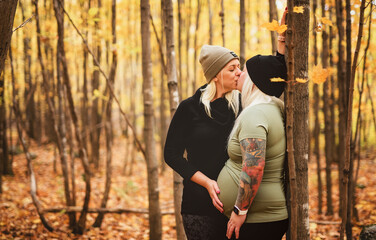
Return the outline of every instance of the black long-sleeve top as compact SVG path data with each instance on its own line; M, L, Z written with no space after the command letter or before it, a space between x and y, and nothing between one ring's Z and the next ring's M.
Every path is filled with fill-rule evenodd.
M181 102L176 111L171 121L166 140L164 152L165 161L174 170L184 178L183 184L184 186L181 213L185 214L206 215L214 215L220 212L214 207L211 199L206 189L190 180L190 179L198 170L211 179L216 180L228 157L227 150L227 140L233 126L235 120L235 116L231 108L228 107L228 101L224 98L217 99L210 104L212 119L206 114L204 106L200 101L201 91L207 85L204 85L191 97ZM187 159L183 158L184 150L187 150Z

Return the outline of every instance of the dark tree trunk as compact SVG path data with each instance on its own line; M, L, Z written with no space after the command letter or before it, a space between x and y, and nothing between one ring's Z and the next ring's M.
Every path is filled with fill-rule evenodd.
M313 105L314 125L313 137L314 139L314 154L316 159L317 167L318 190L318 213L321 214L322 212L322 192L323 194L322 185L321 173L320 154L320 123L319 119L320 99L320 95L319 91L318 84L313 84L314 101ZM317 39L317 35L316 31L313 31L313 35L314 39L313 45L314 65L316 66L318 63L318 58ZM316 15L317 5L317 0L313 0L313 8L312 8L314 17ZM317 24L315 17L312 22L313 26L314 30Z
M0 1L0 98L3 99L5 86L4 81L3 72L5 60L7 56L10 45L12 33L13 24L18 1L19 0L10 0L6 1ZM0 111L1 115L0 120L0 141L1 145L0 156L0 165L2 165L0 168L0 178L2 174L7 173L10 169L7 169L9 164L8 152L8 148L6 138L6 125L5 102L0 100ZM2 184L0 179L0 189Z
M242 70L243 68L243 66L245 62L245 49L246 45L245 36L245 16L246 14L245 9L245 5L244 1L246 0L240 0L240 15L239 19L240 33L240 56L239 54L240 60L240 65Z
M329 88L329 78L324 82L322 92L323 90L323 109L325 125L325 149L326 169L325 167L326 175L326 189L327 195L326 193L327 210L326 215L333 215L332 194L332 187L331 168L331 164L333 160L332 157L332 151L334 151L333 145L336 144L331 141L332 125L330 121L331 114L334 114L330 111ZM322 33L322 56L321 54L322 61L322 65L324 69L328 69L328 56L329 52L328 45L328 34L325 28ZM326 12L325 9L325 0L321 0L322 13L322 17L325 17Z
M222 42L222 46L225 47L225 19L224 0L221 0L221 10L220 14L221 20L221 27L222 31L221 32Z
M278 21L278 14L276 5L276 1L272 0L269 0L269 21L271 22L274 20ZM275 31L271 31L271 35L272 49L272 53L275 53L277 50L277 34Z

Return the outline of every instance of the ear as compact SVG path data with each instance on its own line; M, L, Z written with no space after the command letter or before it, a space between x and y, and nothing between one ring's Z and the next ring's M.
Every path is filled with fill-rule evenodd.
M212 81L217 82L219 80L216 75L212 80Z

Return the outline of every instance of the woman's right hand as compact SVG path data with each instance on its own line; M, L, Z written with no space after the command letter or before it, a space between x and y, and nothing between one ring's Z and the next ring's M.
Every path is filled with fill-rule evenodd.
M212 200L213 205L222 213L223 213L223 205L218 196L218 195L220 192L220 190L216 181L210 179L207 181L206 188Z
M191 181L192 181L206 188L212 200L213 205L222 213L223 213L223 205L221 201L219 200L218 195L220 192L217 182L207 177L206 175L199 171L198 171L191 177Z

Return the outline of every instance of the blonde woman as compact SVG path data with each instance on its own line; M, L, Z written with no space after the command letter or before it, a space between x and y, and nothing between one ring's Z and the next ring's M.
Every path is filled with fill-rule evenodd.
M241 73L239 61L239 57L233 52L223 47L208 45L203 45L199 59L207 82L204 86L200 87L193 96L181 102L172 120L168 132L164 152L165 161L170 167L184 178L184 185L181 212L183 219L183 223L188 240L216 240L225 236L227 220L217 209L222 211L222 204L218 198L219 190L216 180L228 157L226 149L227 140L239 111L239 93L236 89L238 79ZM187 160L183 156L185 149L187 153Z

